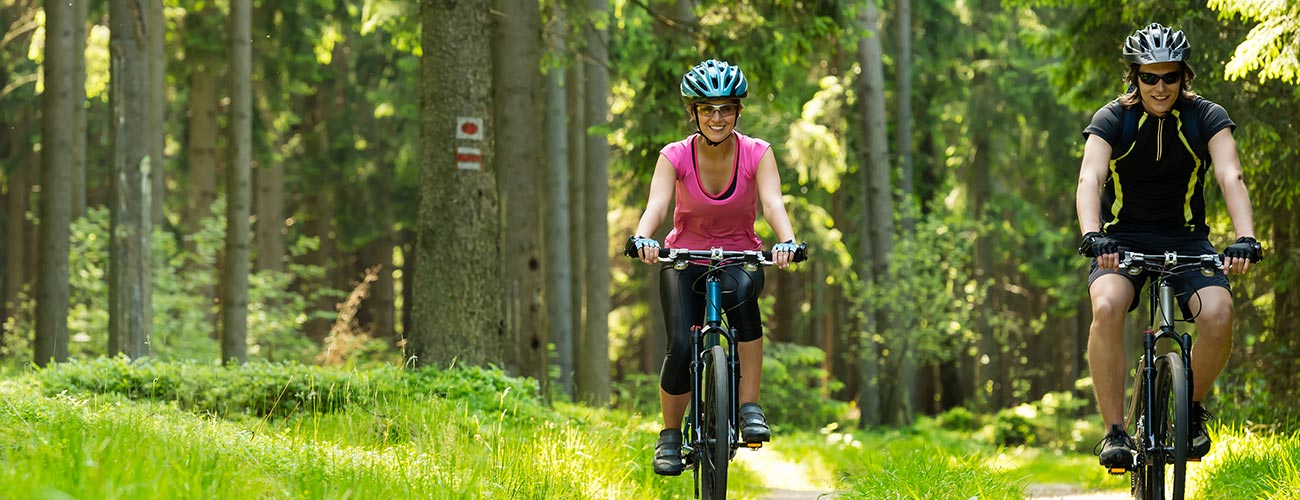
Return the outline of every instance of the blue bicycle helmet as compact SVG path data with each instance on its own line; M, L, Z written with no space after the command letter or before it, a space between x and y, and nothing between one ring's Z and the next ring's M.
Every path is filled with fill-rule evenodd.
M1123 48L1123 56L1126 62L1139 65L1169 62L1185 62L1191 51L1191 45L1182 31L1174 31L1155 22L1146 27L1138 30L1128 37Z
M688 101L703 100L721 98L743 98L747 96L748 84L744 75L738 66L728 64L727 62L710 59L698 64L685 74L680 86L682 98Z

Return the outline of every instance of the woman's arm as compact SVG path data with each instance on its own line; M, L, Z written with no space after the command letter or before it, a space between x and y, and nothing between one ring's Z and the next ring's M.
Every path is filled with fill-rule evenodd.
M635 235L648 238L653 236L663 222L673 195L674 187L676 180L676 170L667 158L660 155L656 164L651 183L649 196L645 210L637 226ZM657 262L658 256L657 249L641 248L641 260L649 265Z
M780 177L772 150L768 148L760 161L756 174L756 180L759 198L763 208L764 218L772 228L780 242L794 240L795 236L782 196ZM786 253L773 254L773 259L779 268L786 268L794 255Z

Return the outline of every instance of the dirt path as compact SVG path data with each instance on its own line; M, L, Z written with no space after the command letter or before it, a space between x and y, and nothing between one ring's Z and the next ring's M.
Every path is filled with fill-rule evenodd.
M737 454L735 460L742 463L749 470L758 472L768 492L763 496L763 500L801 500L834 499L834 492L831 477L820 477L804 465L789 460L779 451L779 445L768 444L761 449L752 451L742 449Z
M1027 499L1032 500L1123 500L1133 498L1125 491L1081 491L1077 485L1063 484L1032 484L1026 489Z

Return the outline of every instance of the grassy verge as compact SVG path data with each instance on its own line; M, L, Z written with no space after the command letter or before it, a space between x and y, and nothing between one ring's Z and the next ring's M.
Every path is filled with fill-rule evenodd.
M654 436L630 416L579 410L558 414L543 409L535 397L508 390L471 392L455 398L441 396L445 391L357 399L357 404L329 406L329 411L269 411L261 415L233 410L226 414L186 410L175 400L158 400L127 390L100 393L68 388L68 374L51 371L0 383L0 491L13 498L363 498L687 498L690 479L665 480L653 475L648 460ZM111 364L66 367L83 380L99 378L106 388L123 368ZM196 394L217 390L202 383L206 372L201 368L187 367ZM493 381L465 371L456 386L491 387ZM318 394L347 391L342 385L316 385ZM170 385L167 368L163 366L154 386ZM364 374L352 374L344 381L359 387ZM239 384L219 388L223 391L241 391Z

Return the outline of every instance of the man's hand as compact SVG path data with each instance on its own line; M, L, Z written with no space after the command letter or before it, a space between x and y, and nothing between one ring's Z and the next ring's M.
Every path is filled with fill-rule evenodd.
M1223 252L1225 257L1224 266L1225 272L1229 274L1244 274L1249 270L1250 264L1262 260L1262 247L1255 238L1248 236L1238 237L1237 241L1225 248Z
M1105 269L1117 270L1119 262L1119 245L1117 241L1099 232L1094 231L1086 233L1083 237L1078 249L1079 254L1089 257L1095 258L1099 267Z

